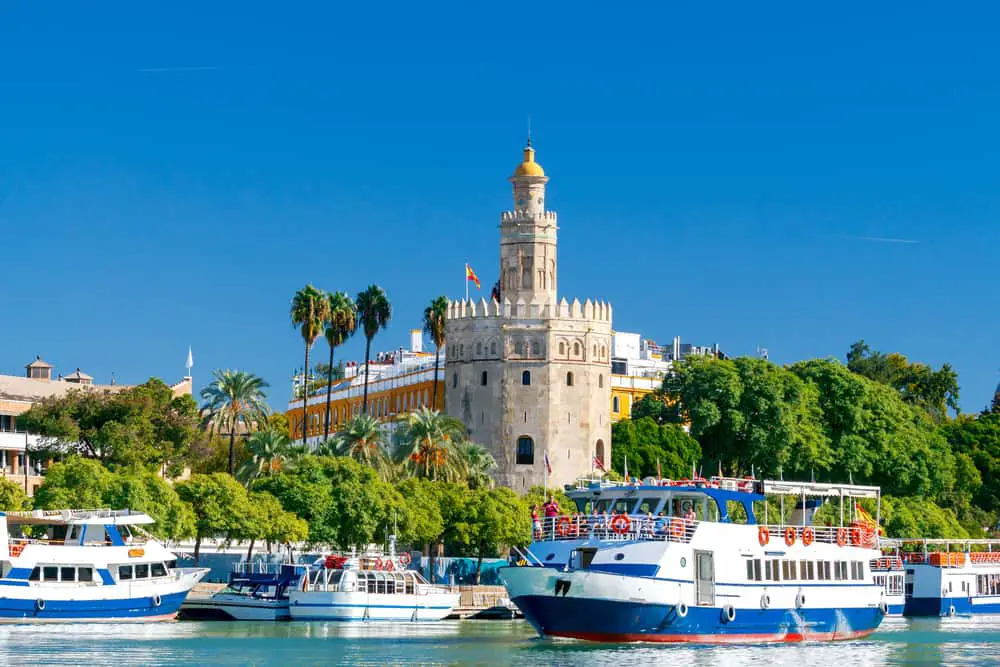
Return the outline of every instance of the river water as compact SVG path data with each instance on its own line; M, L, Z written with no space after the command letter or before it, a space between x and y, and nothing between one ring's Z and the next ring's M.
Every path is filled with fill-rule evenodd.
M185 665L274 665L284 667L343 664L388 666L397 664L546 666L551 665L716 665L756 665L805 667L811 665L983 665L1000 664L1000 617L940 619L887 619L877 633L864 641L766 646L603 645L563 640L538 640L529 626L521 621L450 621L422 625L395 624L175 622L140 625L30 625L0 627L0 665Z

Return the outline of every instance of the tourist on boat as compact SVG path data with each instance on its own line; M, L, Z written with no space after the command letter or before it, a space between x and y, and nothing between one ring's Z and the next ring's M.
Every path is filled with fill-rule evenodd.
M541 538L542 531L542 526L538 512L537 505L532 503L531 508L531 516L534 535L536 540Z
M696 520L696 515L693 506L690 502L685 503L686 509L684 516L684 520L687 522L692 522Z
M667 520L662 510L657 515L654 526L654 531L656 535L662 534L666 535L667 529Z
M655 531L655 527L654 518L652 512L647 512L643 525L642 536L649 538L653 537Z
M544 515L546 518L550 518L558 516L560 512L560 508L555 499L554 495L550 494L549 499L543 506Z

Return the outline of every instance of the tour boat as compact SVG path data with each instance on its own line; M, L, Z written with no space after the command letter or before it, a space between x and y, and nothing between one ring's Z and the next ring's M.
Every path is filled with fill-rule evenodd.
M871 561L880 557L874 519L863 513L854 498L880 499L878 487L718 478L671 481L652 479L627 486L585 482L567 490L579 514L545 519L526 552L499 572L511 598L540 635L610 642L784 642L862 638L875 631L888 611L883 589L873 578ZM770 523L764 498L777 496L783 514L785 497L796 499L789 523ZM839 502L839 526L813 526L812 517L819 502Z
M881 557L870 562L875 583L883 587L883 597L888 608L887 615L892 616L899 616L904 615L905 597L905 572L902 558L895 555L887 557Z
M385 621L437 621L449 616L458 603L460 595L446 588L430 584L418 571L405 569L409 562L409 554L404 553L398 558L391 551L385 556L375 554L342 556L332 555L319 560L301 578L296 588L289 591L289 611L292 620Z
M103 509L13 512L0 513L0 622L29 623L52 621L155 621L173 619L190 590L209 570L199 568L175 568L176 556L155 540L149 539L139 527L154 523L148 515L127 510L117 511Z
M290 619L288 590L297 584L308 566L300 564L284 563L271 563L260 560L235 562L226 588L210 597L189 597L181 607L181 618L199 620L277 621Z
M949 616L975 614L1000 614L1000 540L901 539L885 541L897 548L905 569L905 604L903 612L905 616Z

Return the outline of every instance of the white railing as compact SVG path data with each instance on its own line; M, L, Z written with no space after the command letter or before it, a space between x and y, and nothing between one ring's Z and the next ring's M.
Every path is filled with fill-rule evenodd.
M533 537L535 541L553 541L586 539L593 535L602 540L648 540L680 542L685 543L690 542L696 531L699 521L682 519L678 517L663 517L650 519L642 517L623 515L603 516L562 516L541 518L533 529Z

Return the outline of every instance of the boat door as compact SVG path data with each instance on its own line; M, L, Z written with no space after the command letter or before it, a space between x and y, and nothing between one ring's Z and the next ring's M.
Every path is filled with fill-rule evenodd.
M703 606L713 606L715 602L714 587L714 557L713 552L698 551L694 551L695 565L695 589L696 605Z

